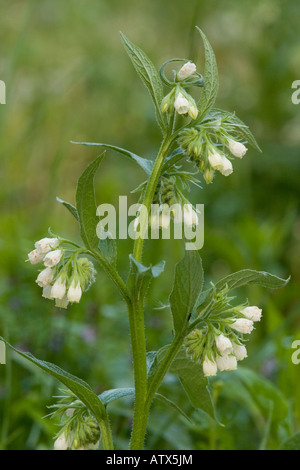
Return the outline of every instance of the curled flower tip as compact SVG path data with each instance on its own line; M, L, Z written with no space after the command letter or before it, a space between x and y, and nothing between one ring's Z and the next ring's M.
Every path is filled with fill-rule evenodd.
M52 251L51 251L46 254L44 260L44 265L48 267L52 267L56 265L60 262L61 259L63 254L62 250L58 250L60 249Z
M51 283L53 279L54 275L52 268L48 267L46 268L40 272L36 280L36 283L41 287L45 287Z
M209 153L208 158L210 164L212 168L213 169L218 170L222 175L226 176L230 175L233 171L233 168L231 163L229 159L215 151Z
M36 249L28 253L28 259L32 265L38 264L42 262L44 259L44 254L39 252L37 249Z
M239 311L246 317L246 318L253 321L253 322L257 322L261 320L262 316L262 309L261 309L256 306L249 306Z
M248 149L241 143L232 139L229 139L228 142L228 146L229 150L232 154L232 155L236 157L241 158L245 155Z
M61 275L54 283L51 289L51 298L58 299L63 299L64 295L65 297L66 289L66 281L61 278Z
M38 251L42 253L46 253L53 249L57 248L59 246L59 242L60 243L58 238L43 238L35 243L35 247Z
M240 361L246 358L247 358L247 351L245 346L244 345L240 345L235 343L233 343L233 350L234 354L236 357L238 361Z
M231 341L226 337L222 334L216 336L215 341L216 341L216 345L218 349L222 355L226 355L230 354L233 350L233 347Z
M192 62L189 61L184 64L178 72L177 75L177 79L181 81L186 79L187 78L188 78L196 72L196 65Z
M243 334L250 334L253 330L253 321L245 318L239 318L236 320L231 324L229 326L239 332Z
M189 101L185 98L181 92L179 92L175 100L174 105L175 109L177 112L180 115L188 113L190 106L190 105Z
M74 280L73 280L68 290L67 294L67 298L69 302L76 302L78 303L80 301L82 293L82 291L81 287L79 283L76 284Z
M235 356L231 355L225 355L223 356L217 356L216 360L217 366L220 371L225 371L236 370L237 368L237 359Z
M205 357L203 363L203 372L205 376L216 376L217 374L217 366L216 362L211 360L206 356Z

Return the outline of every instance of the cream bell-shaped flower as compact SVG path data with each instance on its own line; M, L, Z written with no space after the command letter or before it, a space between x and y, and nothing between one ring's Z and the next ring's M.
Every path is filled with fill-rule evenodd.
M253 322L257 322L261 320L262 316L262 309L261 309L256 306L249 306L239 311L246 316L246 318L253 321Z
M224 355L222 356L217 356L216 359L217 366L220 371L225 371L236 370L237 368L237 359L235 356L231 355Z
M215 336L215 340L217 348L220 352L222 355L226 355L230 354L233 350L233 347L231 342L227 337L222 334Z
M69 444L69 439L66 439L65 433L63 431L57 438L54 443L54 450L66 450L69 448L70 442Z
M66 295L63 295L65 296L61 299L56 298L55 301L55 306L59 308L63 308L66 309L69 303L69 300L68 300Z
M45 255L42 253L41 253L36 249L28 253L28 259L32 265L38 264L42 262L44 259Z
M35 243L35 247L38 251L42 253L46 253L53 249L55 249L59 246L59 242L60 243L58 238L43 238Z
M180 115L188 113L190 106L190 104L187 98L185 98L181 92L179 92L175 100L174 105L175 109L177 112Z
M50 284L48 285L47 286L43 288L42 297L46 298L47 299L52 299L51 294L52 287Z
M205 376L216 376L217 374L217 366L216 362L211 360L206 356L205 357L203 363L203 372Z
M58 249L57 250L51 251L46 254L44 260L44 265L48 267L52 267L56 265L60 262L61 259L63 254L62 250Z
M208 158L210 164L212 168L219 171L222 175L226 176L230 175L233 171L233 168L231 163L229 159L215 151L209 153Z
M239 142L232 139L229 139L228 142L228 146L229 150L233 156L240 158L242 158L246 153L248 149L245 146L245 145Z
M77 304L80 300L82 295L82 290L79 282L76 283L74 279L73 281L72 281L67 293L67 298L69 302L77 302Z
M177 79L181 81L182 80L186 80L184 79L188 78L196 72L196 66L193 62L189 61L188 61L181 67L177 74Z
M48 267L46 268L40 272L36 280L36 283L41 287L45 287L51 283L53 279L54 275L54 272L52 268Z
M233 352L236 357L238 361L240 361L248 357L247 354L247 350L245 346L243 345L239 345L235 343L233 343Z
M253 325L253 321L245 318L238 318L231 324L229 326L239 332L243 334L250 334L253 330L254 326Z
M185 225L190 227L196 225L198 225L199 221L198 216L196 212L190 204L186 204L184 205L183 216L183 220Z
M62 280L61 275L54 283L51 289L51 298L56 299L63 299L64 295L65 297L66 289L66 280Z

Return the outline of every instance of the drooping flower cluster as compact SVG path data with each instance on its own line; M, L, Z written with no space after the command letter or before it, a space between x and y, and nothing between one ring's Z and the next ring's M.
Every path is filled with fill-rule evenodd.
M163 79L164 75L161 74L163 81L173 89L165 96L161 104L161 109L163 113L168 112L172 113L175 110L180 115L190 116L192 119L196 119L198 115L198 110L197 105L194 99L184 88L193 85L199 86L199 82L198 75L196 71L196 65L192 62L189 61L184 64L177 73L175 71L175 78L174 83Z
M94 417L83 403L69 391L65 390L66 395L62 397L58 403L49 407L57 409L51 414L51 418L59 417L61 422L61 428L55 439L54 446L54 450L96 450L99 448L100 440L100 429L98 423Z
M44 268L40 272L35 282L43 289L42 296L48 299L54 299L56 307L67 308L69 303L79 302L83 291L87 290L95 278L95 270L91 261L84 257L78 257L83 250L79 249L74 251L63 247L63 242L54 236L53 238L44 238L35 243L35 249L28 254L28 259L31 264L37 264L44 263Z
M180 134L178 142L182 149L188 156L191 162L195 164L199 170L203 172L203 177L207 183L211 183L213 179L215 170L219 171L222 175L227 176L233 172L232 157L241 158L246 154L247 150L246 146L240 141L243 135L242 128L232 122L232 116L228 115L216 119L214 115L207 117L200 123L193 127L185 128Z
M209 312L205 315L200 323L201 327L194 329L186 338L185 345L187 352L191 357L193 361L202 363L204 376L215 376L219 372L233 370L237 369L237 362L247 358L247 351L244 342L244 335L250 334L254 328L254 322L260 321L262 316L262 310L255 306L241 306L233 307L228 304L226 296L220 301L220 299L224 293L222 293L218 300L219 305L215 304Z
M176 178L175 176L162 176L159 182L153 199L149 216L149 224L153 229L168 228L170 224L171 219L173 219L175 223L182 223L186 226L191 227L198 225L199 219L196 211L190 203L179 189ZM139 222L139 215L135 220L135 229L137 229ZM178 172L176 176L180 179L180 172Z

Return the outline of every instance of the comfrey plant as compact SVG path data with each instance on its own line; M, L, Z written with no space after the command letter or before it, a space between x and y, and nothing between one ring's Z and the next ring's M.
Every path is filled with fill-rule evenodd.
M147 210L138 212L134 225L139 234L133 242L133 250L129 257L129 272L125 281L117 270L116 241L103 226L100 231L94 192L94 176L104 154L96 158L79 178L76 194L76 205L57 199L68 209L78 222L84 247L50 232L50 237L39 240L28 256L30 263L42 266L36 280L45 298L54 300L58 307L69 308L72 303L81 301L82 294L95 280L94 261L111 278L127 306L134 374L134 387L109 390L97 396L87 383L55 365L37 359L29 353L16 351L59 380L68 390L55 407L53 415L61 417L61 428L55 439L54 449L96 449L101 439L103 449L113 449L113 438L107 409L110 402L124 396L132 396L134 404L130 449L143 449L150 407L154 399L159 399L186 416L177 405L157 392L168 370L177 375L193 406L200 408L214 418L214 409L208 386L208 377L237 368L237 363L247 357L245 340L262 317L262 309L247 302L237 304L231 290L250 284L257 284L271 288L280 288L288 282L271 274L247 269L234 273L203 288L204 276L199 251L188 249L176 266L168 306L172 315L174 328L174 340L157 351L147 351L144 318L144 302L150 283L163 272L164 262L148 266L141 263L145 239L144 234L149 224L159 229L170 224L165 212L171 205L171 216L190 226L197 226L199 222L198 214L189 202L185 193L191 183L199 184L194 174L199 173L206 183L212 183L217 172L227 177L234 171L234 159L244 157L248 145L260 150L250 130L235 114L214 107L218 89L218 73L214 53L204 33L197 27L204 44L205 65L203 75L199 73L195 64L187 59L172 59L163 64L158 72L146 54L122 34L122 41L135 69L151 94L162 135L162 141L155 161L145 159L125 149L102 143L80 143L114 150L132 159L145 171L146 179L135 190L140 193L140 202ZM184 171L179 163L184 160L192 163L193 171ZM195 87L201 89L200 98L197 102L193 95ZM157 209L149 215L152 204ZM171 63L176 69L171 72Z

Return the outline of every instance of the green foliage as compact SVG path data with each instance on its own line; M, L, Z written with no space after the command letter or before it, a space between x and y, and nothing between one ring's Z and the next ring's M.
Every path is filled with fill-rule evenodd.
M127 39L123 33L121 33L121 36L125 49L131 60L135 69L140 77L147 88L151 96L155 106L157 120L163 131L166 131L166 126L165 121L160 108L161 103L163 96L163 89L161 81L157 71L155 67L144 51Z
M173 287L170 297L170 303L173 319L174 327L176 334L180 334L185 326L189 316L192 314L197 299L201 292L203 283L203 272L201 259L199 253L196 251L190 250L192 251L186 251L184 257L176 266Z
M96 214L96 210L97 206L95 201L94 186L93 182L94 176L104 156L104 152L90 164L88 166L79 179L76 192L76 207L79 220L81 237L87 249L93 250L97 248L99 241L97 236L96 229L98 222L98 218Z
M4 339L0 337L10 348L36 365L44 371L56 378L64 385L70 389L78 399L82 401L98 420L103 420L105 413L105 409L99 398L97 396L91 389L89 385L81 379L67 372L54 364L35 358L32 354L23 352L15 348Z
M199 113L196 122L200 121L210 110L214 104L216 99L219 87L218 70L215 55L213 50L205 34L197 26L197 29L201 35L203 41L205 54L204 82L204 86L198 105Z

